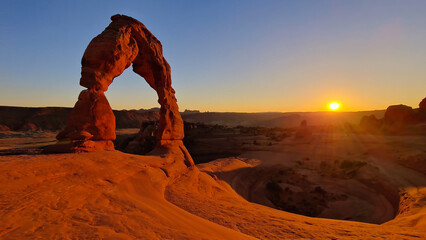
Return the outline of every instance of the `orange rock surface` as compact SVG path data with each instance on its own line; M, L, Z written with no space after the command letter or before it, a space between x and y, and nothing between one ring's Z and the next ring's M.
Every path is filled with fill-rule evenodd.
M186 239L422 239L426 238L424 230L424 211L380 225L346 221L315 218L293 214L248 202L234 192L232 188L224 182L199 171L197 167L187 168L183 162L160 156L142 156L126 154L115 151L103 151L99 152L43 155L0 156L0 239Z
M118 76L127 68L133 64L133 71L143 77L158 94L158 101L161 107L157 140L163 140L176 141L175 146L181 146L184 135L183 121L179 112L174 90L171 85L171 72L170 67L162 54L162 46L159 40L140 22L130 17L122 15L115 15L111 17L112 22L105 30L90 42L82 58L82 68L80 84L89 89L82 92L69 118L66 128L56 136L58 140L69 139L83 141L85 139L75 139L75 136L79 136L78 132L85 131L93 135L91 141L109 141L115 139L115 120L108 102L104 95L114 78ZM80 143L78 147L75 143L75 149L90 151L94 149L84 149L84 145ZM193 166L192 159L188 159L189 164ZM59 149L50 148L54 152ZM185 155L190 156L186 151Z
M80 94L78 100L73 109L70 115L65 129L57 135L57 139L69 138L73 140L85 140L89 139L94 140L113 140L116 138L115 131L115 118L111 108L104 94L104 92L93 89L83 90Z

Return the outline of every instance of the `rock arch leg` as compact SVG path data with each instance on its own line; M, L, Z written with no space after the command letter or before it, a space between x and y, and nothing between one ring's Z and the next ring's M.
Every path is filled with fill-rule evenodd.
M59 151L70 152L89 151L114 150L114 146L112 140L116 139L115 130L115 117L107 99L103 91L99 91L92 89L88 89L81 92L68 120L67 125L64 130L57 135L57 140L66 140L70 141Z

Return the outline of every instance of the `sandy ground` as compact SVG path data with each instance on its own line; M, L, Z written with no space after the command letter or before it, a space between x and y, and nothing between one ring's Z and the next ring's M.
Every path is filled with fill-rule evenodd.
M108 152L44 155L20 155L0 157L0 239L255 239L401 239L426 239L423 205L418 202L415 196L410 195L411 202L407 202L408 210L391 222L381 225L307 217L286 212L249 202L237 194L226 182L199 170L195 167L171 174L164 173L170 164L169 159L156 156L139 156L113 151ZM256 165L256 159L249 163L229 159L228 170L234 170L246 166Z
M42 148L50 145L57 144L56 136L58 133L58 131L28 131L24 132L20 131L5 131L0 133L0 155L32 154L37 154L41 152ZM135 134L140 130L137 128L128 128L126 129L116 129L116 136L124 138Z
M50 132L46 131L40 132L22 132L9 131L5 132L0 132L0 150L5 151L5 150L18 149L32 148L32 149L56 143L55 135L58 133L54 132Z

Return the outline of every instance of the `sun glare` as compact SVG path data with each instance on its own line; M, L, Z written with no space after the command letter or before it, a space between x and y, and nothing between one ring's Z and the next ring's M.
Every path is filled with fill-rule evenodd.
M332 102L331 104L330 102L329 108L334 111L338 109L340 106L340 104L336 102Z

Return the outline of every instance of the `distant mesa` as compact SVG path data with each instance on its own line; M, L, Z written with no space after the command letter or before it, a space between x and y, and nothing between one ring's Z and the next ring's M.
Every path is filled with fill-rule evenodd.
M419 104L419 117L420 117L422 121L426 121L426 98L424 98Z
M419 124L423 124L426 120L426 97L419 104L419 109L414 109L411 107L402 104L389 106L386 110L383 119L377 119L374 115L368 116L364 116L361 120L359 125L362 130L371 133L377 133L381 132L386 133L401 133L405 132L414 126Z
M157 93L160 106L158 131L156 137L158 141L156 152L167 152L171 149L176 149L184 155L185 162L188 166L193 165L193 161L182 142L184 135L183 121L179 112L174 90L171 85L171 72L170 67L162 54L162 46L159 40L140 22L130 17L122 15L113 15L110 24L105 30L91 41L85 51L81 62L82 66L80 84L88 89L81 92L75 105L70 115L65 129L57 135L57 140L71 140L68 146L52 147L45 151L73 152L111 150L115 150L112 140L116 139L115 128L115 118L109 103L104 94L115 77L119 76L125 69L133 65L133 71L145 79L148 83Z
M426 111L426 96L419 104L419 109L423 111Z
M156 107L148 109L141 109L135 111L141 113L152 112L160 112L160 108Z
M30 131L35 129L38 131L54 131L63 130L67 124L67 120L73 108L61 107L20 107L0 106L0 123L2 131ZM138 112L135 110L113 110L116 121L116 129L131 128L139 128L144 121L158 121L159 117L159 113L150 111L142 112ZM31 123L34 127L29 127Z
M185 111L181 114L193 114L200 113L200 111L198 110L191 110L185 109Z
M417 121L417 119L416 112L410 107L405 105L399 104L401 105L393 105L388 107L385 113L384 120L384 124L387 125L403 125L413 123Z

